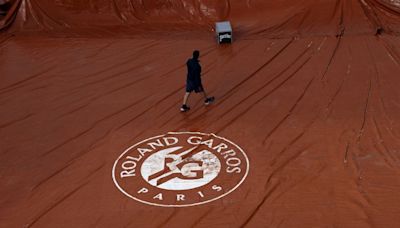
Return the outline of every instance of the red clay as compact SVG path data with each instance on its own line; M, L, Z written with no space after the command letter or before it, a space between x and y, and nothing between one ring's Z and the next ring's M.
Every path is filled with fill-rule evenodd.
M69 1L15 0L15 10L8 13L13 24L0 33L0 205L0 227L307 227L400 227L400 89L400 7L398 1L376 0L224 1L189 0L147 1ZM212 133L232 141L242 148L249 158L249 173L243 183L233 192L212 202L190 207L161 207L144 204L126 196L116 186L112 177L113 164L125 149L145 139L173 131L184 131ZM209 107L203 107L201 96L192 96L190 102L191 110L183 114L179 112L183 94L186 71L185 63L195 48L200 50L204 84L210 94L216 97L216 103ZM212 29L214 21L231 20L235 39L232 45L217 46ZM221 181L231 184L228 177Z

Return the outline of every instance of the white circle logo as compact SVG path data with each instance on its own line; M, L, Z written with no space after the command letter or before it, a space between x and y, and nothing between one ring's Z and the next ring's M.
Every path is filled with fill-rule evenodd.
M115 162L112 171L112 177L118 189L127 196L140 202L156 206L173 207L181 207L198 205L213 201L227 195L236 189L245 179L249 170L249 162L247 156L241 148L229 140L215 135L196 132L172 132L167 134L149 138L134 145L125 150Z

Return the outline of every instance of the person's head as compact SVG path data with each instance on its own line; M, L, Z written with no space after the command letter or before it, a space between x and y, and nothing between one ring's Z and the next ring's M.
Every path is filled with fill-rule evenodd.
M199 58L200 52L198 50L194 50L193 53L193 59L198 59Z

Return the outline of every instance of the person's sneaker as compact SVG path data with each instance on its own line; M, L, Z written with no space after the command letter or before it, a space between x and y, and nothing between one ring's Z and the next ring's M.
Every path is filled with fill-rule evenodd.
M215 98L214 97L211 97L207 98L204 102L205 105L208 105L214 102Z
M186 105L182 105L182 107L180 109L181 112L185 112L189 110L191 110L189 109L191 108Z

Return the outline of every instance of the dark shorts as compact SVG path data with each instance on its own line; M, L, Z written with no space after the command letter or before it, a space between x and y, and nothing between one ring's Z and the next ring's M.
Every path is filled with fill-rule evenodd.
M197 82L197 83L195 82L187 81L186 86L186 92L189 92L187 93L193 92L193 91L197 93L202 92L204 91L203 87L201 83L202 82Z

